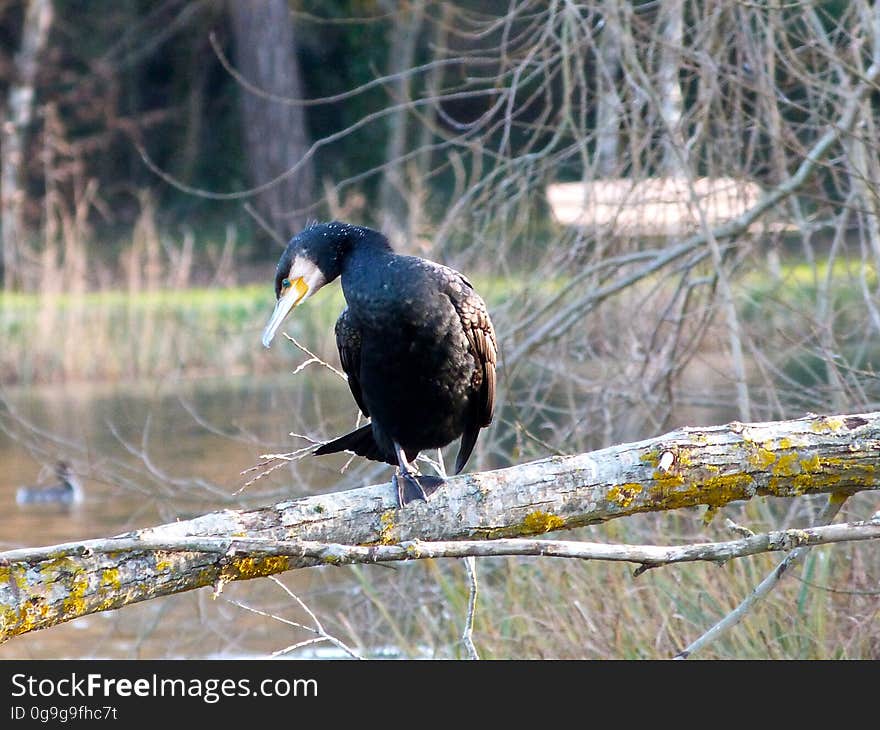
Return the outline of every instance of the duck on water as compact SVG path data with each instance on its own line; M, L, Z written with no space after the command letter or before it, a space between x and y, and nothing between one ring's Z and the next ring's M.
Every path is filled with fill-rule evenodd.
M16 502L20 505L55 504L68 505L81 503L83 499L83 492L81 484L68 463L62 460L57 462L55 467L56 483L42 486L25 486L19 487L16 493Z
M276 305L263 333L262 343L268 348L286 315L325 285L340 277L347 306L336 321L335 332L340 360L354 400L370 423L318 447L316 455L347 451L398 467L394 481L400 506L427 497L443 483L443 478L420 475L412 464L421 450L439 448L461 438L454 473L459 473L468 461L481 429L491 424L495 401L497 346L495 333L484 302L464 275L452 269L422 258L394 253L385 235L370 228L337 221L308 226L288 243L277 265L275 275Z

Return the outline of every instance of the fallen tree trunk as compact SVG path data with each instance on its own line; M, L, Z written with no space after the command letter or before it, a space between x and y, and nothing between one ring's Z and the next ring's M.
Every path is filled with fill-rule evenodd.
M265 576L297 568L337 562L332 553L314 549L314 543L385 547L407 541L439 541L526 536L591 524L636 513L705 505L711 509L757 496L789 497L821 493L848 494L878 488L877 460L880 453L880 412L843 416L813 416L791 421L680 429L652 439L573 456L550 458L495 471L454 477L427 502L416 502L398 510L395 492L390 483L302 498L252 510L224 510L111 538L0 553L0 640L97 612L204 586L219 588L226 582ZM291 547L289 555L263 551L248 552L253 540L313 543L308 551ZM382 560L383 550L365 551L357 561ZM408 558L432 557L432 551L409 550ZM228 549L217 550L216 538L228 541ZM200 545L199 538L214 540Z

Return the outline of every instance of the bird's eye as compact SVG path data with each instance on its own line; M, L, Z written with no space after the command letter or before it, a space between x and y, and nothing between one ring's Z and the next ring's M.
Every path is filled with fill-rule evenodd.
M282 288L286 288L285 289L289 287L291 283L289 278L286 278L281 281Z

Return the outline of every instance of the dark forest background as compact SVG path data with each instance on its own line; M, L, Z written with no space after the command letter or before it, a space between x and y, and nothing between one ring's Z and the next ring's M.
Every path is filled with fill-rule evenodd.
M221 237L231 222L241 229L243 263L274 257L272 239L285 240L308 220L332 214L323 196L342 182L357 177L356 206L361 223L379 225L379 207L393 208L400 192L388 189L394 173L382 166L412 145L412 122L376 111L425 92L426 73L392 76L432 61L438 26L455 22L455 14L503 12L503 3L448 4L417 2L219 2L214 0L110 1L70 0L23 2L0 2L0 100L8 125L15 120L11 91L24 84L34 92L26 124L19 126L24 155L12 181L20 201L6 213L20 217L20 241L6 244L19 254L5 259L7 284L35 286L27 265L41 247L40 238L58 206L89 225L89 245L101 259L120 251L147 204L161 229L174 230L183 224L194 231L196 250ZM480 116L490 105L484 96L447 99L437 125L451 128ZM440 170L430 182L438 211L448 202L452 176ZM464 83L468 64L465 59L442 67L446 84ZM470 53L485 41L460 37L448 53ZM44 25L43 36L35 42L27 23ZM264 192L235 195L281 178Z

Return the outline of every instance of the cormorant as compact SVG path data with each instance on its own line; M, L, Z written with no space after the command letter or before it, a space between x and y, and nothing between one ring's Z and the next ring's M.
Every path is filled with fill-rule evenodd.
M461 437L454 473L459 473L466 464L481 429L492 421L495 396L496 337L484 302L464 276L453 269L421 258L396 254L383 234L370 228L337 221L311 225L290 240L278 262L275 275L276 305L261 338L267 348L285 317L320 288L340 276L347 306L336 321L335 332L340 359L352 394L360 410L372 420L363 427L320 446L313 454L319 455L345 451L399 467L394 479L400 506L428 496L443 482L443 478L420 475L411 464L422 450L442 447Z
M55 468L56 476L60 483L46 486L25 486L19 487L16 493L16 501L19 505L40 504L63 504L68 505L82 502L83 496L82 487L66 461L58 461Z

